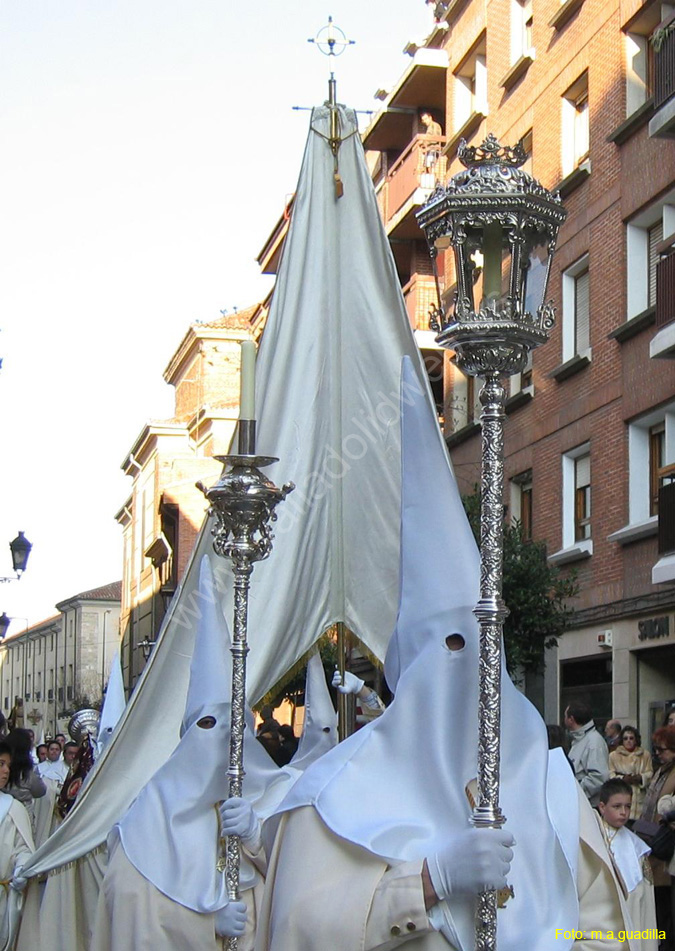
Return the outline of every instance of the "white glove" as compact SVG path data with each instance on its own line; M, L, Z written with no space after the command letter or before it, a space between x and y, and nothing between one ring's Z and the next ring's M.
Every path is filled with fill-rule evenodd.
M215 915L215 930L217 936L224 937L238 937L244 934L247 920L247 907L245 902L241 901L230 901L222 908L217 911Z
M336 670L333 675L332 686L337 688L340 693L347 694L358 694L361 689L364 685L364 681L359 678L350 672L346 671L344 675L344 683L339 670Z
M28 883L28 879L21 874L23 870L23 866L19 866L18 865L10 882L10 887L18 892L22 892L26 887Z
M261 832L261 825L258 817L249 802L244 798L233 797L222 803L219 807L222 835L238 835L243 843L257 842L260 838Z
M499 889L505 887L513 852L511 847L515 844L512 834L501 830L489 829L468 829L455 835L436 853L427 857L427 865L432 885L439 899L445 899L452 895L464 893L476 894L487 889Z

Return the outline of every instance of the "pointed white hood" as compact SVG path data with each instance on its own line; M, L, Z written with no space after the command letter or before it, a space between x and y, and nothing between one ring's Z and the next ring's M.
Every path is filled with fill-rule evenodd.
M384 667L396 698L382 716L345 741L307 770L282 805L283 810L312 803L333 833L395 862L425 858L448 836L467 827L471 812L464 786L477 775L478 661L478 626L472 611L479 592L479 557L430 403L423 397L404 398L411 368L403 360L403 474L401 592L398 618ZM546 730L538 713L505 675L503 683L501 804L517 844L509 880L518 896L498 914L499 951L550 951L554 928L572 929L578 913L574 880L549 815L547 801L548 756ZM463 951L473 949L474 918L472 901L452 902L452 928L446 923L449 938L455 928ZM574 781L570 770L558 779L570 788L558 791L567 810L577 801ZM449 651L445 637L460 632L466 643L461 651Z
M101 713L98 735L96 745L96 757L100 756L112 737L113 732L126 706L126 700L119 651L117 651L112 661L103 707Z
M302 771L337 744L338 740L337 729L337 717L326 681L326 677L320 655L317 651L311 655L307 666L305 696L305 717L302 734L296 753L289 764L296 769Z
M148 782L117 827L122 846L128 858L140 873L171 899L197 912L215 912L227 903L225 876L217 871L219 824L217 804L228 797L231 674L230 637L214 585L209 560L204 557L200 571L201 616L198 625L180 742L169 760ZM290 778L277 768L253 735L252 719L249 715L245 737L244 762L245 771L244 794L256 809L257 801L277 787L287 791ZM254 870L245 864L242 868L241 885L244 890L254 883Z

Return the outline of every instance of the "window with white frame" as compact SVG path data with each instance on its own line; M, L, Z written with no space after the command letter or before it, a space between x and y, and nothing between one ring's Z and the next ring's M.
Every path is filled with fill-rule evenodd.
M649 412L628 425L629 481L629 525L639 525L658 514L658 492L663 481L664 471L669 465L675 462L675 402Z
M475 113L487 114L487 88L486 45L485 34L478 42L455 70L453 87L454 103L454 131L458 131Z
M671 5L646 2L637 14L630 22L624 32L625 80L626 88L626 117L630 116L648 101L653 94L654 70L654 48L649 39L660 22L668 17L672 10Z
M479 396L483 381L479 378L468 376L461 372L457 366L453 364L452 403L449 412L452 430L456 431L472 423L479 422L481 409Z
M592 553L592 540L591 503L592 493L590 444L586 443L562 455L562 534L563 550L578 548L588 554Z
M656 272L659 259L658 247L664 240L675 234L675 193L670 193L666 197L628 222L626 228L627 320L635 317L656 304Z
M511 376L509 384L510 390L510 395L513 396L521 392L534 394L533 380L532 357L532 350L528 351L526 364L522 371Z
M564 94L562 100L562 167L563 177L569 175L588 158L590 141L589 136L589 111L588 74L584 73Z
M585 255L562 273L562 360L566 362L576 356L591 357L590 336L590 301L589 256Z
M511 0L511 63L515 63L524 56L532 56L532 26L533 22L532 7L532 0Z
M522 538L526 541L532 541L532 470L528 470L510 479L511 522L520 524Z

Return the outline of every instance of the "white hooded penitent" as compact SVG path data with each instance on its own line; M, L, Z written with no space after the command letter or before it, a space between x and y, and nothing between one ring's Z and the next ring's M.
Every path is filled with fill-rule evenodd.
M342 743L306 771L282 805L283 811L312 803L327 826L338 836L395 863L428 857L447 838L467 828L472 811L464 789L477 773L478 659L478 627L473 611L479 592L479 556L432 409L425 396L411 396L406 387L412 369L404 359L402 386L403 428L403 474L401 588L398 618L386 658L385 673L395 698L385 714ZM569 932L579 918L574 873L565 855L574 863L578 846L577 793L571 770L559 770L553 796L547 797L548 752L546 730L538 713L504 673L502 704L502 770L501 801L507 820L505 828L517 840L509 880L517 897L498 913L499 951L551 951L556 926ZM462 899L435 906L434 921L453 944L458 941L462 951L473 949L474 902ZM462 650L449 650L445 638L457 632L465 641ZM563 847L554 827L571 831Z

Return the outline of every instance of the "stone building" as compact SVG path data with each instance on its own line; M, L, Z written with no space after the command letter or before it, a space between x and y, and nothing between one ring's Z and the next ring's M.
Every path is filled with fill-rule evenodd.
M492 131L505 144L524 143L527 169L549 189L560 191L569 215L560 235L549 292L558 306L558 322L548 344L536 350L526 372L510 380L506 442L507 505L532 538L546 542L549 559L565 571L576 570L580 587L573 626L547 664L544 713L554 723L572 697L587 696L599 720L612 716L638 724L646 736L675 696L675 516L670 486L675 467L675 176L675 44L670 7L651 0L443 0L435 5L436 24L423 43L406 46L412 61L370 123L364 135L378 197L414 327L427 331L416 302L429 279L427 257L414 214L430 188L420 113L430 111L445 133L432 174L442 183L461 168L456 152L461 138L478 145ZM459 372L447 354L436 354L440 371L436 391L459 484L467 491L479 478L478 386ZM452 254L439 255L441 290L446 308L453 306L454 280Z
M38 740L43 731L46 736L65 731L71 714L83 707L100 704L109 675L111 663L119 645L119 630L121 582L117 582L77 594L56 604L58 614L5 639L0 645L0 709L7 718L13 709L18 716L17 724L33 729Z
M128 688L134 685L153 646L167 608L191 554L206 511L205 497L194 487L197 480L211 485L219 476L222 466L211 457L228 452L238 414L240 341L256 336L267 312L263 304L210 321L192 323L164 371L164 380L175 389L175 413L169 420L150 420L144 425L121 466L132 481L131 494L116 516L123 531L123 574L121 618L123 671Z

